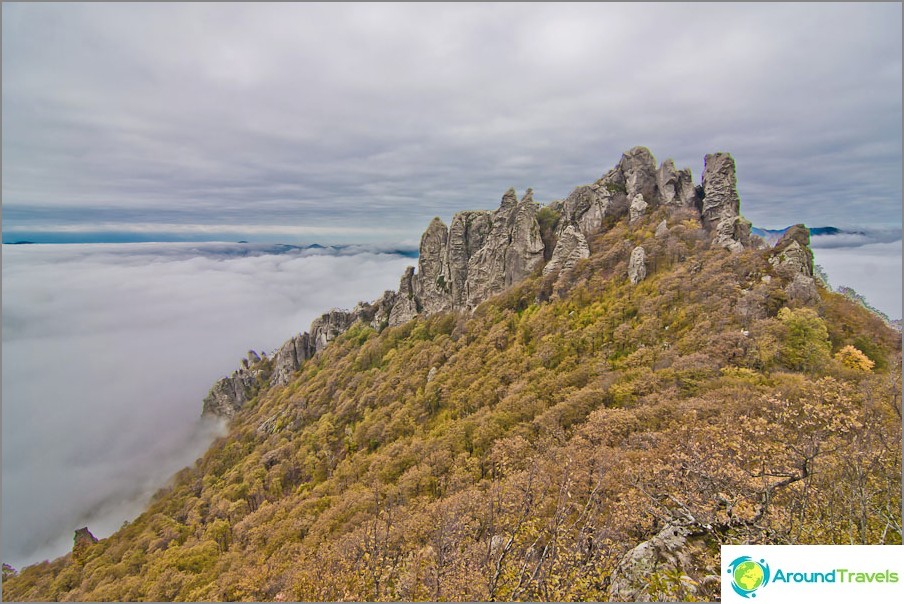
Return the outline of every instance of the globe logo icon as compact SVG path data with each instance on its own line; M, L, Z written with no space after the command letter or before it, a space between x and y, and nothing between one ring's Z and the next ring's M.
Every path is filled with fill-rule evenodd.
M745 598L751 598L756 597L755 591L768 584L770 577L770 570L768 565L764 560L756 561L748 556L741 556L732 561L728 566L727 572L731 577L732 588L739 595Z

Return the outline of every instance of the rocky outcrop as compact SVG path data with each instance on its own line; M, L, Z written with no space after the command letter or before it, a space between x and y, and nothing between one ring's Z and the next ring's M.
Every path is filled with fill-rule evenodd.
M666 220L662 220L657 226L654 235L657 238L661 238L666 236L669 232L668 225Z
M262 382L269 376L269 363L266 359L266 354L262 359L253 349L242 362L242 366L228 377L218 380L210 390L203 402L202 414L230 418L249 400L257 393Z
M784 289L788 299L799 303L808 304L818 301L818 290L813 276L814 272L813 255L809 246L810 240L810 232L804 224L798 224L788 228L782 236L776 243L769 257L770 264L776 268L779 273L789 280Z
M699 211L700 220L711 236L713 244L735 251L765 243L750 234L750 224L740 216L734 159L727 153L706 155L701 187L694 187L690 170L678 170L670 159L657 166L653 155L645 147L636 147L623 154L617 165L592 184L576 187L566 199L549 204L557 220L545 224L542 236L537 217L539 209L529 188L520 201L513 188L506 191L497 210L463 211L454 215L449 227L435 217L421 237L417 267L408 267L401 278L398 291L388 291L374 302L361 302L351 311L333 310L314 320L308 332L299 333L281 346L270 359L249 356L238 371L214 384L204 402L204 413L231 417L265 385L286 385L303 364L358 321L379 330L400 325L416 317L447 311L467 311L542 268L543 275L559 272L558 285L580 260L590 256L592 239L612 221L628 218L631 223L641 222L661 207L678 212L681 220L688 218L688 211ZM809 233L801 224L789 230L776 246L771 261L788 273L786 291L791 299L805 300L816 295L812 280L812 255L809 250ZM638 245L631 253L627 273L633 285L646 279L646 250ZM668 222L663 219L655 230L655 238L669 236Z
M418 309L414 294L415 281L414 280L414 267L408 267L400 280L399 293L389 315L389 326L396 326L404 323L414 318L418 313Z
M750 244L751 223L740 216L740 200L737 190L736 172L734 159L728 153L717 153L705 156L705 164L703 176L703 197L701 209L701 217L703 224L713 235L713 244L735 251L739 251Z
M629 209L629 222L633 223L642 218L649 204L646 203L642 194L639 193L634 196Z
M707 529L694 523L678 521L669 524L649 540L639 544L622 557L610 578L609 600L624 602L681 601L690 598L708 600L718 595L720 587L720 569L711 560L707 553L718 548Z
M636 284L644 280L646 276L645 251L643 247L638 246L633 249L629 259L628 270L628 277L632 284Z
M283 344L273 356L273 368L270 380L270 384L274 386L288 383L291 377L300 367L303 362L312 357L315 351L310 334L305 332L295 336Z
M514 190L510 189L503 197L501 205L492 215L491 226L483 246L469 259L466 285L467 297L465 308L472 309L488 298L501 292L514 283L518 282L542 265L544 248L536 216L539 207L533 202L530 190L519 203Z
M421 239L417 271L410 267L402 277L398 296L389 314L389 325L398 325L420 314L431 314L452 310L469 310L532 273L543 264L545 247L541 237L536 215L539 208L532 198L531 190L519 201L514 190L510 189L504 194L499 208L493 212L481 211L461 212L455 215L449 228L438 218L434 219Z
M430 314L450 310L452 306L451 291L451 285L447 280L448 239L449 231L445 224L437 216L430 224L422 236L419 249L419 256L417 278L414 283L415 295L421 302L423 312Z
M319 352L325 348L327 344L346 331L359 319L355 313L337 309L334 309L329 312L314 320L310 327L310 338L315 352Z
M673 160L669 159L662 163L657 173L657 182L660 198L660 203L668 206L692 208L697 204L697 191L692 181L692 175L690 169L676 170Z
M485 244L492 227L493 221L492 211L466 211L457 213L452 220L450 228L446 253L445 278L449 286L451 297L451 305L453 309L466 308L469 297L468 287L469 261Z
M75 530L73 541L72 558L78 563L83 563L89 549L99 541L89 530L88 526Z
M813 256L810 246L810 231L804 224L798 224L788 228L773 248L769 261L772 265L786 267L793 272L809 277L813 277Z
M575 225L569 223L560 234L551 259L543 269L542 273L545 275L555 271L570 271L579 260L590 257L590 250L585 237Z

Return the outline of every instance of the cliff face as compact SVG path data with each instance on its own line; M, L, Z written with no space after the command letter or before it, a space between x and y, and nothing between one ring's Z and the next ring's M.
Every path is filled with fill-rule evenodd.
M550 203L548 207L557 217L552 240L544 243L538 219L539 205L535 202L530 188L520 200L513 188L505 192L497 210L456 212L449 226L435 217L421 237L417 269L409 267L401 277L398 291L389 291L373 302L361 302L351 311L334 309L314 320L308 331L293 336L269 358L250 354L238 371L214 384L204 402L203 413L231 417L264 385L285 385L302 364L359 321L378 330L403 324L415 317L450 311L469 311L540 269L544 275L559 273L560 279L591 254L591 240L616 221L626 219L633 223L662 207L670 213L696 214L712 245L737 252L750 247L767 247L763 240L751 234L751 224L741 216L734 158L725 152L706 155L701 185L694 187L690 169L678 170L670 159L658 166L648 148L636 147L624 153L617 165L592 184L577 186L567 198ZM815 296L808 231L801 225L778 242L773 262L781 264L796 275L787 292L790 298L805 299ZM645 249L639 246L632 251L628 277L634 284L646 277Z

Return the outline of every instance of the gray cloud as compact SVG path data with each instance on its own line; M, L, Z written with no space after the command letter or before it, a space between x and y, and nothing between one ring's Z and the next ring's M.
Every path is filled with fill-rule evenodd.
M844 248L838 247L814 248L814 261L826 270L832 287L849 286L864 296L870 304L893 319L900 319L902 315L902 259L902 242L899 237L897 241L873 243Z
M895 4L746 4L604 5L313 5L309 4L129 5L3 5L4 129L4 204L13 207L128 209L154 221L158 211L188 213L191 223L206 222L393 226L399 237L416 237L430 217L465 208L493 206L505 188L532 186L541 202L565 196L574 185L593 180L617 161L621 151L640 143L700 175L704 153L727 149L737 158L745 214L762 227L794 224L901 223L901 7Z
M235 368L250 346L267 353L308 325L314 317L336 305L350 308L360 299L376 299L386 288L394 288L409 258L365 252L344 255L304 252L237 257L227 254L235 248L216 244L133 244L125 245L3 246L3 471L2 560L17 565L59 555L70 549L73 530L87 524L102 537L141 511L150 493L181 467L191 464L207 447L219 427L200 423L201 400L215 380Z

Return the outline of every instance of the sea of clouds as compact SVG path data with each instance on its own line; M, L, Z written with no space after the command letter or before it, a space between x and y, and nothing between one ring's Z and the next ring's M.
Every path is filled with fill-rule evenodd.
M139 243L113 244L3 246L2 297L2 560L17 567L60 555L71 549L73 530L86 525L100 538L108 535L141 512L151 494L181 468L193 463L225 427L216 422L200 420L201 401L214 381L234 370L249 349L270 352L294 334L307 329L312 319L333 307L352 308L357 301L377 298L385 289L395 289L405 266L416 262L407 256L359 247L338 250L228 244Z

